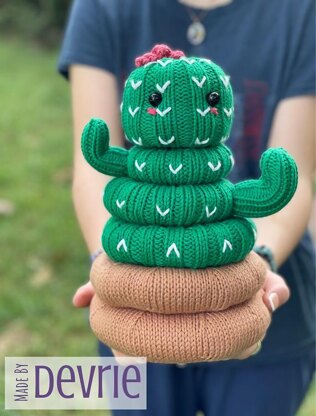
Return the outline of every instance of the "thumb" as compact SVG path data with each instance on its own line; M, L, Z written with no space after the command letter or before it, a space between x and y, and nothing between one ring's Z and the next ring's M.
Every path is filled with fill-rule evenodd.
M89 280L89 282L79 288L74 295L72 301L74 306L79 308L81 307L85 307L89 306L92 298L95 292L91 282Z
M263 299L267 307L273 312L278 308L288 301L290 295L290 291L284 279L279 275L275 273L268 269L265 281L263 287L265 293L264 294Z

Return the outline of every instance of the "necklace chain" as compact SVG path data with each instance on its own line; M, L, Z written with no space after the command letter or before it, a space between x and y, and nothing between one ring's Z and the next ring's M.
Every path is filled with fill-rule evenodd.
M195 46L199 45L204 42L206 35L206 31L205 27L202 22L208 14L210 10L202 10L198 13L195 13L190 7L186 6L185 7L185 8L192 22L190 24L187 29L187 39L191 44Z
M205 18L209 12L209 10L202 10L198 13L193 12L193 11L190 7L186 6L185 7L193 23L194 22L202 22Z

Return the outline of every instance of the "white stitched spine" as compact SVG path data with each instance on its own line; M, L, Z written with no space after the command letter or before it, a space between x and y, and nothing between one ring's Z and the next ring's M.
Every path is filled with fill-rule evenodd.
M214 208L210 213L209 210L208 206L206 206L206 214L207 218L211 217L216 211L217 209L216 205Z
M212 64L212 61L210 59L204 58L200 58L200 62L204 62L208 64Z
M132 138L132 141L136 144L140 146L142 146L143 145L141 137L140 137L137 139Z
M230 241L225 239L224 242L222 251L224 254L227 249L227 246L231 251L232 249L232 245Z
M211 138L204 139L206 140L201 140L197 137L195 141L195 144L199 145L203 145L208 143L210 139Z
M146 162L144 162L139 165L138 161L136 159L135 162L135 166L141 173L143 169L146 164Z
M141 83L142 85L142 80L140 80L136 82L133 80L131 80L131 85L134 90L135 90L140 87Z
M162 94L164 93L166 89L170 84L171 83L169 79L168 81L166 81L162 87L157 83L156 86L157 90Z
M130 106L129 108L129 112L133 118L138 111L139 111L140 107L137 107L133 110Z
M162 117L163 117L168 113L171 111L171 107L168 107L168 108L162 111L157 108L156 109L156 113Z
M116 200L116 204L119 209L121 209L125 203L127 201L124 200L120 202L118 201L120 200Z
M159 135L158 139L161 144L165 145L172 144L170 143L174 142L175 138L173 135L169 140L163 140Z
M173 174L177 174L183 167L183 165L181 164L176 168L174 169L170 163L169 165L169 169Z
M204 111L200 109L197 109L197 111L200 115L204 117L205 116L210 112L210 108L208 106Z
M202 88L203 85L206 80L206 78L204 75L201 81L197 81L199 80L197 78L193 76L192 79L196 85L200 88Z
M223 108L224 111L227 117L230 117L232 114L233 110L231 107L228 111L226 108Z
M168 60L162 61L163 60L158 60L157 63L161 65L163 67L165 67L172 62L172 60Z
M170 212L170 208L169 208L164 211L162 211L158 205L156 205L156 209L159 214L164 217L165 216Z
M123 247L124 251L127 252L128 250L127 251L127 246L125 240L126 239L122 239L117 245L117 251L120 251L120 248Z
M189 65L193 65L191 64L195 63L195 59L189 59L185 57L181 57L180 60L182 60L189 64Z
M178 249L175 243L174 243L168 248L167 252L166 257L169 257L172 251L174 251L177 257L180 258L180 254Z
M210 167L212 171L216 171L220 169L221 167L221 163L219 160L216 166L215 166L210 162L208 162L208 166Z
M226 88L228 87L230 79L230 77L225 75L226 76L222 76L221 74L220 78Z

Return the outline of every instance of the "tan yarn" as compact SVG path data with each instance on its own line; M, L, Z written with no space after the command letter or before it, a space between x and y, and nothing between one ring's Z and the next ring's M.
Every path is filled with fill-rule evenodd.
M104 303L96 296L92 299L90 311L90 321L91 327L96 336L107 345L128 355L147 356L148 361L164 363L185 363L209 360L216 361L235 356L262 339L270 322L270 314L263 302L262 297L263 291L261 290L248 301L244 303L216 313L180 314L171 315L151 313L134 309L114 308Z
M101 300L114 307L134 308L141 310L168 314L181 313L191 313L223 310L250 299L262 286L266 272L266 266L261 258L256 253L251 252L244 261L226 266L194 270L195 269L182 269L138 266L113 262L104 254L100 255L95 261L91 270L90 278L98 296Z

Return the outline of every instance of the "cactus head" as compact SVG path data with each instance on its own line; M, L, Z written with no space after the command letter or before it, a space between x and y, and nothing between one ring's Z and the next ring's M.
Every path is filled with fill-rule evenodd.
M137 68L128 77L124 90L122 108L122 123L126 137L134 144L149 148L190 148L214 146L228 138L233 120L233 96L228 77L221 68L210 60L196 57L188 58L180 51L172 51L169 47L162 45L156 45L150 52L135 60Z

